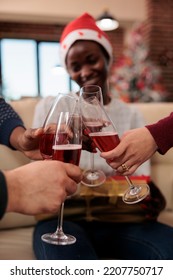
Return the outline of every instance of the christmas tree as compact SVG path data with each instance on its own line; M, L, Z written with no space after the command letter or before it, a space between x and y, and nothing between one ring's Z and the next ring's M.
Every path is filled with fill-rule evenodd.
M122 99L126 102L160 102L166 100L167 94L162 81L161 69L151 61L149 59L148 50L147 46L144 42L143 37L144 27L141 23L139 24L135 24L128 36L127 44L124 50L123 54L113 66L112 71L110 78L110 83L111 89L114 93L114 94Z

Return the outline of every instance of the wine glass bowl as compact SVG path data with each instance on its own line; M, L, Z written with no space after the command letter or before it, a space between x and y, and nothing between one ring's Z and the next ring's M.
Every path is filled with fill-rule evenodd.
M86 186L91 187L96 187L101 185L105 182L106 178L106 177L103 171L95 168L94 163L94 153L90 153L90 169L85 170L83 173L83 177L81 182ZM103 104L102 92L100 87L96 85L85 85L87 86L83 86L80 91L80 94L84 100L90 98L92 98L91 99L96 97L98 101L102 104ZM84 123L86 129L85 130L85 135L88 135L88 131L98 131L96 132L100 131L101 127L100 128L100 123L97 122L95 123L91 121L87 120L87 125Z
M58 124L55 135L52 148L53 150L52 159L70 163L77 165L79 165L80 156L81 152L82 145L81 144L81 131L79 134L79 130L78 126L81 126L81 120L79 116L74 114L70 116L69 112L61 112L57 121Z
M45 159L52 159L52 147L54 139L55 130L52 130L51 127L46 127L46 128L43 134L41 135L39 145L40 152L44 160Z
M120 143L120 139L116 129L113 123L107 114L102 105L96 97L85 98L85 100L81 94L80 99L80 103L82 115L82 118L88 132L89 137L92 139L95 145L101 152L105 152L109 151L113 149ZM150 188L147 184L138 185L134 185L129 177L125 175L125 178L129 186L129 187L123 196L123 201L128 204L133 204L139 202L149 195ZM93 131L91 128L93 122L93 127L97 122L100 126L99 131ZM124 168L128 168L124 164ZM90 124L88 127L88 123Z
M43 157L43 159L56 160L77 165L79 165L80 158L82 146L82 122L79 105L78 98L69 94L63 94L58 96L58 97L53 104L46 118L43 126L44 132L40 140L40 151ZM60 209L58 219L58 225L56 231L53 233L46 233L41 236L41 239L45 242L56 245L67 245L72 244L76 242L76 238L69 234L65 234L63 231L63 217L64 203L62 203Z

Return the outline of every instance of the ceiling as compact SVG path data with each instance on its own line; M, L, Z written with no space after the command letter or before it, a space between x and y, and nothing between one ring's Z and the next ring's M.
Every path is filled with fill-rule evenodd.
M33 22L56 23L65 23L73 19L78 16L84 12L89 12L95 17L99 16L107 8L111 14L116 17L119 21L121 26L127 25L136 21L141 21L145 20L146 16L146 9L145 0L93 0L81 1L83 0L62 0L64 1L56 0L0 0L0 21L16 21L23 22L21 21Z

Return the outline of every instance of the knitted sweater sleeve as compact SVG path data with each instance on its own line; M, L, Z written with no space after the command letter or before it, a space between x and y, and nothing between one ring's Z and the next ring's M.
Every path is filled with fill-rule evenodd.
M156 143L158 147L158 152L161 154L165 154L172 146L173 148L173 111L170 115L160 120L156 123L155 124L147 125L146 128L148 129L155 140Z
M7 104L3 98L0 98L0 144L2 144L12 148L9 141L11 133L16 127L20 126L24 127L24 126L23 122L19 116L8 103Z
M8 193L7 189L6 180L4 175L3 172L2 173L0 169L0 218L1 220L6 210L7 205L8 201Z

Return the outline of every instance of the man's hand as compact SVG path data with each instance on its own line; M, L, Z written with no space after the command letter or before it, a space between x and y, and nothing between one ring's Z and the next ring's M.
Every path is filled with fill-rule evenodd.
M14 129L10 137L10 142L13 147L22 152L28 157L33 160L43 159L42 158L39 148L39 142L40 138L43 133L43 128L33 129L30 128L25 130L23 127L18 127Z
M76 192L77 188L77 183L81 182L82 176L82 172L79 167L72 164L65 163L57 161L36 161L13 170L7 171L2 171L5 175L7 184L8 192L8 201L7 212L15 212L32 215L38 214L49 213L57 213L61 204L66 198L69 195L71 195Z

